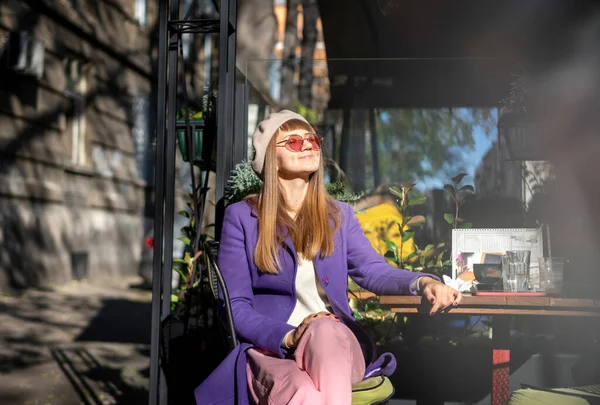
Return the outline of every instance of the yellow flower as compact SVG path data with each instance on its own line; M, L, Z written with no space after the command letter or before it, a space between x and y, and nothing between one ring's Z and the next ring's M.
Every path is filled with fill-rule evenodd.
M398 227L398 223L402 223L402 215L393 203L386 202L369 208L355 214L364 231L366 236L375 250L383 256L388 250L387 246L383 239L389 240L395 243L399 248L402 245L402 258L406 259L407 256L415 251L414 242L412 238L402 244L402 242Z

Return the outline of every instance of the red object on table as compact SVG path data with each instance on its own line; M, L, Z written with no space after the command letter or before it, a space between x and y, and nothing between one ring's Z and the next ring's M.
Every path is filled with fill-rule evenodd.
M472 295L479 296L497 296L502 297L500 296L521 297L542 297L548 295L544 292L515 292L493 291L477 291Z

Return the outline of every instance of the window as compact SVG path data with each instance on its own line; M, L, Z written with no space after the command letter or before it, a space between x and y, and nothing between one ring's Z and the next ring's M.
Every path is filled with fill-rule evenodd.
M88 90L88 81L89 67L80 60L76 59L68 59L65 63L65 73L67 81L66 90L66 94L70 99L72 108L69 115L68 120L71 130L72 141L71 142L72 147L71 152L71 164L83 167L86 163L86 97Z
M147 25L148 9L148 5L147 0L135 0L135 17L139 24L143 26Z

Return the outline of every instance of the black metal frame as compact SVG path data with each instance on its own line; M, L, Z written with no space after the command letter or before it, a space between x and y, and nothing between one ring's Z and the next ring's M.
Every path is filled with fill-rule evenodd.
M155 189L154 233L156 242L154 246L153 258L152 315L149 404L154 405L166 405L168 401L168 393L165 375L161 368L160 355L161 340L165 334L161 333L162 321L170 314L171 272L173 261L173 234L175 186L176 128L178 57L181 33L220 33L219 52L219 77L217 119L217 178L216 197L218 206L224 206L223 197L227 179L239 154L234 152L235 70L235 54L237 19L237 0L221 0L219 20L188 18L190 13L181 21L180 16L179 0L159 0L158 13L158 87L154 185Z
M217 258L219 242L215 241L207 241L203 250L205 256L208 275L210 281L210 285L215 301L221 304L225 312L225 320L223 320L220 311L217 315L220 323L228 336L226 337L228 341L231 351L238 345L238 340L236 335L228 290L221 272L216 259Z

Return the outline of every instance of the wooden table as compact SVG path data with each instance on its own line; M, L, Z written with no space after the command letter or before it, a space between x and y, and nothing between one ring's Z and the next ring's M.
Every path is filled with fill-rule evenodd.
M510 397L510 349L509 345L510 329L510 316L515 315L600 317L600 300L544 297L519 297L497 296L492 297L478 296L464 296L463 302L457 307L451 308L441 314L492 315L492 361L493 365L492 386L492 405L504 405ZM381 304L390 305L392 312L407 314L416 313L429 314L430 304L420 296L381 296L380 300Z

